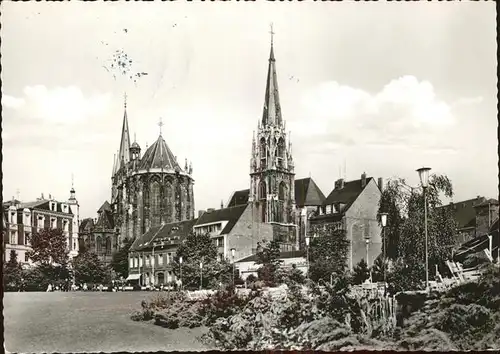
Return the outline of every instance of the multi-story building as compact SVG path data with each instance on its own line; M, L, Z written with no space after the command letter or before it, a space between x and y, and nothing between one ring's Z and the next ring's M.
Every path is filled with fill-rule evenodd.
M30 240L32 234L44 228L61 229L66 237L67 248L71 257L77 254L78 246L78 239L74 237L73 227L74 215L68 202L61 202L56 200L49 195L49 199L45 199L43 195L34 202L21 202L14 199L10 202L3 203L4 210L6 221L6 233L5 258L8 259L11 250L15 250L19 261L24 264L31 264L26 252L31 249Z
M373 177L368 177L363 172L361 179L349 181L338 179L332 191L325 200L322 207L318 209L308 220L308 235L312 237L316 234L321 234L328 224L345 231L350 244L349 261L349 266L351 270L361 259L365 259L370 266L381 251L381 229L377 220L378 209L382 188L382 178L378 178L378 184Z
M457 202L451 202L447 205L442 206L442 208L450 209L457 224L457 243L463 243L471 240L478 236L487 234L490 228L498 218L499 212L499 204L498 200L484 198L486 197L478 196L475 198Z

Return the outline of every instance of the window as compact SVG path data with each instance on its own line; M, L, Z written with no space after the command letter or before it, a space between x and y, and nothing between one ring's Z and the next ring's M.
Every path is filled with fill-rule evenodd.
M139 267L142 267L143 265L143 257L141 257L143 256L139 257Z
M266 183L262 181L261 181L259 185L259 199L266 199L267 192L266 189Z
M57 219L55 218L51 218L51 227L52 229L56 229L57 227Z
M145 262L145 266L147 267L150 266L150 260L149 256L146 256Z
M11 235L10 244L17 244L17 232L15 231L11 231Z
M77 246L76 241L73 241L73 250L76 250L77 248Z
M159 254L158 257L158 265L163 265L163 254Z
M26 262L29 262L29 258L27 253L25 253L24 257L24 261Z
M129 258L129 266L130 268L134 268L134 260L133 258Z
M44 217L42 216L38 216L37 223L37 227L40 229L44 227Z
M225 238L221 237L217 239L217 246L219 247L223 247L224 245L224 239Z
M17 223L16 220L16 212L11 212L10 217L10 222L11 224L15 224Z
M30 213L29 212L25 212L24 215L24 219L23 224L26 225L30 225L31 223L30 217Z
M29 232L25 232L24 235L24 243L25 245L29 245L30 243L30 238L31 236Z
M52 211L56 211L56 203L54 202L50 202L50 210Z

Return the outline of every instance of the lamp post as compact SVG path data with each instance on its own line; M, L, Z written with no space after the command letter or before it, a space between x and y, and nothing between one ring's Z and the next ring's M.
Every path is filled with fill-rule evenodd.
M182 284L183 286L182 277L182 267L183 259L181 255L179 258L180 275L180 289L182 292Z
M202 290L203 273L203 261L200 261L200 265L199 263L200 269L200 290Z
M387 263L386 258L387 251L386 250L387 247L386 238L385 228L387 224L387 218L388 214L386 213L381 213L380 215L382 227L383 229L383 255L384 267L383 271L384 281L384 289L386 286L386 267Z
M425 236L425 260L426 282L426 291L429 291L429 276L428 247L428 240L427 217L427 197L426 192L428 185L429 175L429 171L432 169L428 167L423 167L418 169L417 169L423 190L424 198L424 214Z
M231 251L232 257L233 269L232 276L233 286L235 286L235 248L232 248Z
M309 278L310 267L309 258L309 249L310 239L307 235L305 238L306 245L307 269L307 274L306 272L307 278Z
M366 261L368 268L369 266L369 245L370 241L369 237L367 237L365 238L366 250Z

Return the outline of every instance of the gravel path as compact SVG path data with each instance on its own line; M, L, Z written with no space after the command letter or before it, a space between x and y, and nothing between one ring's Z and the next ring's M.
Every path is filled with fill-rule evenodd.
M87 292L69 292L37 293L25 292L23 293L5 293L3 301L4 307L4 327L5 349L11 352L101 352L124 351L134 352L145 351L159 351L208 350L197 338L202 334L202 329L184 329L170 330L146 323L132 321L129 314L139 309L141 300L151 297L153 293L139 292L119 292L115 293Z

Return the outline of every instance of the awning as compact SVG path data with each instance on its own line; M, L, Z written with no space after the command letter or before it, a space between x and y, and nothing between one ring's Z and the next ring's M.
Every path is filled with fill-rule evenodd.
M140 274L129 274L129 276L125 279L128 280L136 280L140 279Z

